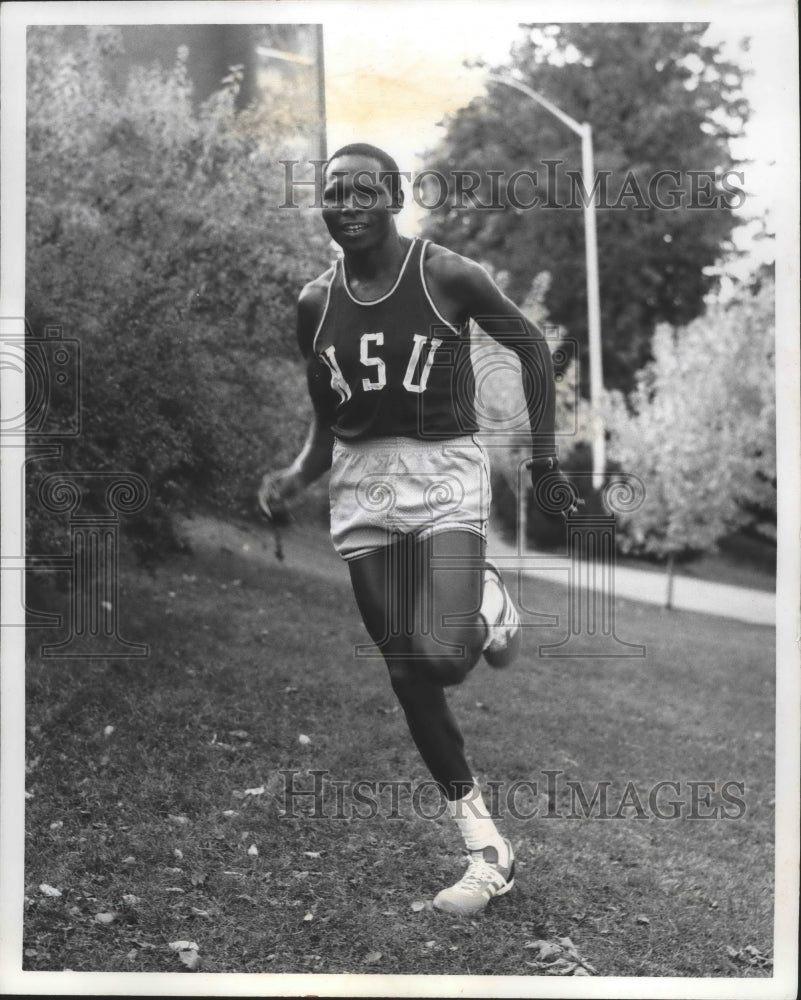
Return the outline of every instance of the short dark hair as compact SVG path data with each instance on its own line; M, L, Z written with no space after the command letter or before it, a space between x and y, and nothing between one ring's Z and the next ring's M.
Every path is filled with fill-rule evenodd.
M382 168L378 178L381 181L387 181L394 204L398 202L401 192L401 179L398 164L392 156L381 148L366 142L353 142L345 145L336 150L328 159L325 165L325 172L335 159L346 156L361 156L376 160Z

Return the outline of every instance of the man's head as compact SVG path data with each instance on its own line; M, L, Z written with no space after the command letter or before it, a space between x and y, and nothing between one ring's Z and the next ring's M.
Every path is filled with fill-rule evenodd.
M356 142L341 147L330 156L326 164L324 173L327 181L332 174L342 171L343 165L335 161L346 158L359 158L370 162L364 165L365 179L384 186L389 192L393 206L402 207L403 195L399 168L394 158L383 149L368 143Z
M332 154L325 167L322 200L324 220L333 239L345 249L361 250L378 244L394 230L394 216L404 206L400 174L396 161L387 153L378 147L365 143L353 143L342 147Z

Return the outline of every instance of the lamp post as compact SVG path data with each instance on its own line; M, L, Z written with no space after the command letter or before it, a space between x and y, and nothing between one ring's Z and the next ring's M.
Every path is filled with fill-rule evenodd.
M594 165L591 125L587 122L579 123L530 87L514 78L492 73L488 78L493 82L508 86L524 94L551 113L581 138L582 160L582 176L585 192L589 192L584 202L585 247L587 283L588 332L590 375L590 391L593 425L593 487L598 490L603 484L605 469L605 438L601 411L603 388L597 236L595 210L593 195Z

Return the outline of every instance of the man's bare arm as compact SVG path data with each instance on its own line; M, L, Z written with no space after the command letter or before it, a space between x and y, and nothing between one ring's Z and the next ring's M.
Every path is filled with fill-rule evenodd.
M334 436L331 430L331 414L324 402L326 390L323 368L313 355L313 340L325 306L325 289L319 280L306 286L299 297L297 316L297 339L300 350L307 363L307 383L314 411L303 447L290 466L264 475L258 493L259 505L268 514L283 506L331 467Z
M513 350L521 360L522 377L532 437L532 456L536 458L554 456L556 452L554 432L555 410L555 394L553 364L548 346L541 332L500 289L480 265L456 254L446 251L430 260L429 271L449 300L457 304L488 334L499 343Z

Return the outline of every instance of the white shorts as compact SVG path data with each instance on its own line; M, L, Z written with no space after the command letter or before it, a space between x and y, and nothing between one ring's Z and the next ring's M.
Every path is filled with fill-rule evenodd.
M484 447L471 435L441 440L421 440L405 437L385 437L354 442L335 440L330 481L331 533L334 546L344 560L354 559L389 544L400 534L421 537L443 530L468 530L485 537L491 497L488 457Z

